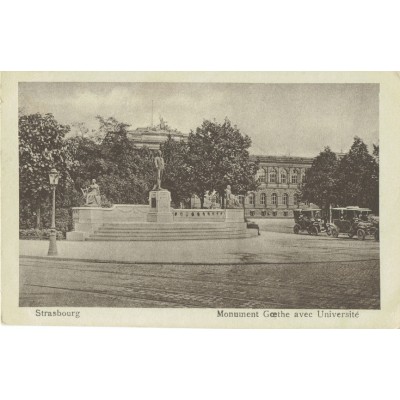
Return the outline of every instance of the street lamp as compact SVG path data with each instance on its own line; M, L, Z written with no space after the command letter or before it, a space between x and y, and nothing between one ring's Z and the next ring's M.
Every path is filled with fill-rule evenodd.
M57 249L56 237L55 214L55 193L59 178L59 174L57 170L53 167L49 174L49 177L50 185L52 188L53 193L52 212L52 221L50 231L50 238L49 245L48 256L55 256L58 254Z

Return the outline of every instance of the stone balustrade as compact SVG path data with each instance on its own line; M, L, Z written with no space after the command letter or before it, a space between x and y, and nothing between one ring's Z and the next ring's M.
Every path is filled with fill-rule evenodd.
M177 222L194 222L198 221L205 222L211 221L214 222L224 222L226 218L226 210L218 209L173 209L173 220Z

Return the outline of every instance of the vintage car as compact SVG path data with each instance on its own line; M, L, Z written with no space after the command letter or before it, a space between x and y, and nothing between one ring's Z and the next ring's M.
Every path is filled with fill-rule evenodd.
M317 235L322 232L326 232L322 218L322 214L321 209L315 208L313 209L307 208L303 209L297 209L293 211L294 215L295 224L293 228L293 233L297 234L305 231L312 235Z
M336 238L341 234L346 234L351 238L356 235L359 240L364 240L366 236L373 236L375 240L379 240L379 221L376 217L372 217L372 211L367 208L362 208L355 206L348 207L332 208L330 211L330 221L327 225L327 231L328 235L331 235Z

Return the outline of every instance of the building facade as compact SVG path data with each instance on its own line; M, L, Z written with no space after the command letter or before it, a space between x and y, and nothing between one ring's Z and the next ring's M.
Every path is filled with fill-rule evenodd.
M128 131L128 137L134 142L135 146L140 148L145 146L152 150L160 150L160 144L166 141L170 135L173 140L182 141L180 140L186 141L188 136L180 132L175 129L171 129L167 124L161 116L160 118L160 124L154 126L144 127L140 127L134 130Z
M250 193L244 200L245 213L247 217L264 218L288 218L293 217L293 210L299 207L301 186L305 181L305 174L307 169L311 167L314 158L282 156L251 156L252 161L259 162L259 167L256 177L259 185L256 191Z

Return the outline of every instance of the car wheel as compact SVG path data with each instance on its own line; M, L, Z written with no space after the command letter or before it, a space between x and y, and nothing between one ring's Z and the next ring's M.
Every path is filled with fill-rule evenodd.
M365 231L362 229L358 229L357 232L357 236L359 240L364 240L365 238Z
M311 234L317 236L318 234L318 228L316 226L312 226L314 227L311 227Z
M339 233L337 229L336 228L332 228L331 233L332 231L332 235L334 238L338 238Z
M333 235L332 234L331 229L332 228L328 227L326 229L326 234L329 236Z
M293 229L293 231L295 234L299 234L300 228L300 226L296 224Z
M379 230L375 231L374 237L375 241L379 241L379 231L377 231Z

